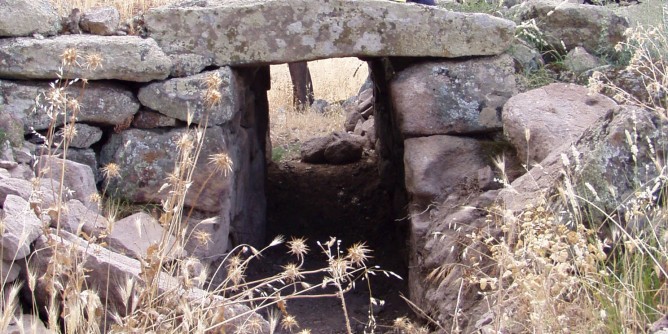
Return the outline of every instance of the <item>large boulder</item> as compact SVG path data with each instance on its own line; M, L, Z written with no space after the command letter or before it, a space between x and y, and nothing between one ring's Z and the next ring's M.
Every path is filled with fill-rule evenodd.
M66 79L83 78L92 80L111 79L140 82L165 79L171 71L171 61L152 39L144 39L134 36L104 36L82 35L65 35L44 39L20 38L0 39L0 78L15 79L58 79L62 64L61 57L66 51L75 50L80 58L77 60L85 66L65 66L61 77ZM87 57L98 54L102 59L98 66L86 66Z
M218 125L228 122L236 113L240 109L243 102L242 87L239 82L241 79L236 72L229 67L224 67L214 71L210 71L184 78L176 78L160 82L155 82L143 87L139 91L138 98L143 105L170 117L184 121L188 120L188 114L192 112L192 122L196 124L204 123L208 119L208 125ZM207 80L212 76L220 78L221 82L218 91L222 99L215 106L209 107L206 96L207 88Z
M559 202L558 187L563 185L563 171L567 172L575 193L584 199L580 203L581 208L587 212L587 219L594 221L603 221L606 213L624 219L624 201L633 197L639 189L651 188L660 181L661 170L657 169L656 158L665 156L668 143L665 133L668 122L651 112L625 106L610 111L587 129L574 144L574 149L563 152L556 151L549 155L540 165L533 168L526 174L512 182L511 188L502 192L502 198L507 209L517 211L522 210L528 205L537 205L547 202Z
M551 153L557 151L563 151L562 145L570 146L584 131L601 117L618 106L613 100L601 94L590 95L587 88L579 85L560 83L555 83L517 95L508 100L503 109L503 121L505 134L518 153L518 158L526 164L539 163Z
M518 22L524 22L534 19L540 32L548 44L556 50L569 51L578 46L582 47L592 54L599 54L606 51L612 51L616 44L625 40L624 34L629 25L628 19L614 13L610 8L604 6L584 5L567 1L553 0L530 0L515 7L514 20Z
M501 111L504 104L515 92L515 83L513 61L508 55L488 58L475 58L468 60L448 60L436 62L430 62L414 65L398 73L390 84L392 100L399 128L403 135L407 137L450 134L469 134L501 130Z
M65 93L71 98L77 98L80 105L80 110L77 115L77 121L116 126L124 123L138 111L139 103L130 89L116 84L101 82L89 82L83 92L80 84L74 84L65 89ZM39 109L35 113L36 99L42 107L48 107L48 103L45 98L50 89L48 83L29 83L17 81L0 80L0 114L8 114L22 121L25 131L38 130L44 130L53 125L58 126L63 124L63 115L59 116L54 122L46 111Z
M167 178L174 170L176 160L179 154L178 144L182 137L187 134L185 129L175 129L165 132L137 129L131 129L118 133L114 133L102 149L100 160L101 166L113 162L120 167L120 176L107 180L107 192L126 198L133 202L144 203L157 203L171 196L167 190L160 191ZM214 154L231 151L231 140L229 130L215 126L206 130L206 134L201 152L192 181L190 189L185 199L185 205L204 211L214 212L220 209L222 204L221 196L231 191L230 178L220 175L215 166L209 163L209 157ZM195 140L190 133L191 139Z
M508 47L514 36L514 24L510 21L483 14L458 13L431 6L408 5L380 0L351 1L337 0L315 3L309 0L283 1L279 0L263 1L235 1L204 0L177 4L151 9L144 15L148 33L178 64L183 57L196 54L200 63L196 67L288 62L347 56L374 57L380 56L453 57L500 54Z
M53 35L57 33L60 29L61 20L56 9L51 1L47 0L4 0L0 2L0 37L12 37L29 36L34 34Z

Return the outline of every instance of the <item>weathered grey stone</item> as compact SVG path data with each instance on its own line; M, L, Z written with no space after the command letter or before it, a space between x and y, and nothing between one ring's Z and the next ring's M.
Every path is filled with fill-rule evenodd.
M160 114L160 113L144 109L138 112L135 116L132 123L133 127L143 129L152 129L162 127L172 127L176 126L176 119Z
M97 158L95 150L90 148L86 149L82 149L70 148L67 152L67 159L74 162L89 166L91 169L95 178L96 183L97 182L102 180L101 174L99 169L100 167Z
M574 144L576 150L556 151L551 153L540 165L533 168L526 174L511 183L511 188L502 192L502 199L507 210L519 211L530 205L534 206L548 202L559 202L557 187L561 186L562 177L560 171L568 168L572 185L577 195L582 196L585 200L579 202L587 214L586 218L593 222L606 221L605 212L623 220L624 201L632 198L637 190L651 188L661 173L654 162L657 157L664 156L668 141L664 133L668 123L651 112L627 106L623 106L609 112L588 128ZM630 149L629 136L635 145L637 151ZM563 153L570 162L570 166L564 166ZM574 155L574 151L578 153L577 161ZM650 148L648 141L653 144Z
M571 84L555 83L517 95L508 100L504 107L503 116L504 131L506 136L517 151L519 159L529 165L540 162L553 152L563 150L562 145L569 146L590 126L609 111L617 107L616 103L606 96L599 94L590 95L587 87ZM529 141L527 142L527 130L529 134Z
M155 218L144 212L140 212L117 221L113 224L113 228L107 238L107 242L111 250L125 255L135 259L141 259L146 258L148 249L153 245L159 245L165 248L165 254L171 258L179 256L182 252L176 248L175 238L168 234Z
M230 241L230 222L229 217L223 216L216 216L201 220L189 219L187 223L187 234L189 238L186 243L185 250L192 256L209 265L220 259L233 245ZM210 239L197 237L203 233L207 233Z
M330 136L326 136L324 137L320 137L312 138L303 142L300 151L301 160L304 162L317 164L326 162L324 152L327 147L334 139Z
M577 74L593 69L602 65L601 60L597 57L587 52L584 48L580 47L576 47L569 51L564 60L564 64L566 67L566 69Z
M0 160L0 168L7 169L5 170L10 170L15 169L18 165L18 163L14 161L2 160Z
M72 199L64 203L62 213L61 211L60 220L58 220L57 216L52 216L50 226L56 229L59 227L70 233L77 235L81 232L85 233L88 237L98 237L104 232L106 232L110 224L106 218L98 214L96 210L92 210L87 207L79 200Z
M141 281L140 275L142 267L139 261L113 252L96 244L90 243L62 231L61 235L50 234L51 242L47 241L47 237L43 236L37 239L35 249L39 250L33 254L28 265L36 269L38 277L46 274L54 255L54 249L73 251L67 255L85 259L83 266L87 272L85 286L90 289L98 292L100 299L104 301L108 308L118 311L121 316L126 316L126 300L123 296L120 287L125 285L127 279L132 279L136 282ZM238 327L250 321L257 321L261 326L259 333L269 333L268 323L257 314L244 305L226 303L222 296L218 296L195 287L185 287L178 279L165 272L159 272L155 280L159 293L164 294L179 300L186 300L195 305L202 305L211 309L216 309L220 306L224 311L224 319L231 319L238 315L239 317L222 327L225 332L234 332ZM38 280L36 290L33 295L38 305L47 305L49 295L46 285L43 280Z
M125 123L139 108L139 103L130 90L117 84L98 82L89 82L86 87L82 96L81 94L81 84L74 84L65 90L69 96L78 98L81 107L77 117L78 121L109 125L117 125ZM40 105L49 106L43 94L49 92L49 85L45 83L29 83L14 81L0 80L0 103L0 114L8 113L21 120L25 131L46 129L50 126L52 121L46 111L39 109L34 112L36 98L39 96ZM54 125L63 125L63 116L59 115L58 120Z
M11 177L13 178L3 179L0 183L0 202L4 202L8 195L14 195L32 203L41 203L44 208L54 205L56 197L53 193L57 193L59 186L57 182L50 180L40 180L40 182L37 189L33 189L33 183L27 180Z
M137 129L132 129L113 135L101 151L100 163L104 166L110 162L116 163L120 168L120 177L108 180L108 192L117 194L135 202L146 203L151 202L158 203L169 196L168 190L159 192L168 174L173 172L178 153L177 144L181 137L185 135L186 131L182 129L174 129L167 132L159 132ZM185 205L209 212L219 210L221 206L221 196L230 191L230 182L228 178L220 176L215 167L208 161L210 156L217 153L228 152L231 148L232 139L227 139L229 135L224 128L216 127L210 127L207 131L203 146L193 179L193 183L185 200Z
M515 64L515 69L517 73L527 73L538 70L544 65L544 61L539 51L534 48L529 46L527 43L519 39L515 39L515 40L507 52L513 59Z
M467 186L472 180L477 180L477 170L487 165L488 153L481 141L470 138L443 135L426 137L411 138L404 140L404 161L406 189L411 197L411 206L418 206L417 210L422 210L432 203L441 201L450 193L463 186Z
M18 278L20 271L19 266L12 261L2 260L0 275L0 282L4 285L10 283L14 281Z
M567 52L578 46L584 47L590 53L600 53L607 50L612 50L617 43L625 40L624 33L629 26L628 20L616 14L609 8L601 6L584 5L562 1L548 0L530 0L517 7L514 19L517 23L534 19L540 31L545 39L554 49Z
M6 100L4 88L1 80L0 83L0 142L4 142L5 140L9 140L10 144L15 147L19 147L23 144L24 138L24 125L20 118L9 112L4 112L8 107L5 106Z
M82 78L93 80L108 79L142 82L165 79L171 71L171 61L152 39L144 39L134 36L104 36L82 35L67 35L44 39L20 38L0 40L0 78L17 79L57 79L61 65L60 55L64 54L66 50L74 49L82 57L78 60L85 66L65 66L62 77L67 79ZM101 64L95 68L91 66L86 66L86 58L97 53L103 58Z
M227 122L234 117L243 100L242 92L243 88L235 71L228 67L203 73L184 78L176 78L161 82L152 83L140 89L138 97L142 105L157 111L167 116L184 121L188 120L188 113L192 113L192 121L197 124L202 123L208 118L208 125L219 125ZM222 80L218 91L221 95L221 101L210 109L207 105L206 93L207 89L207 79L215 75Z
M30 244L37 239L40 234L42 224L31 208L29 203L21 197L10 194L6 196L3 205L4 216L3 221L4 230L0 239L0 246L2 246L2 256L3 260L11 261L24 258L30 254Z
M60 16L51 1L47 0L4 0L0 2L0 37L10 37L29 36L34 34L51 35L56 34L60 29Z
M69 146L75 148L88 148L97 142L101 139L103 133L101 129L97 127L81 123L75 123L73 126L76 133L69 143ZM59 132L57 133L56 140L62 140L62 133L63 129L61 128Z
M14 149L14 154L16 162L27 164L31 164L33 160L33 156L35 151L35 145L29 142L24 141L18 148Z
M97 203L93 201L92 196L97 194L95 178L90 167L86 165L53 156L44 155L39 157L39 161L36 167L36 174L44 178L58 181L62 180L67 193L71 194L72 198L79 200L86 205L90 210L97 210Z
M501 130L501 112L504 104L515 92L515 80L512 59L506 55L487 58L476 58L469 60L451 60L418 64L401 71L392 81L390 85L393 105L399 127L403 135L408 137L447 134L468 134Z
M323 153L326 162L332 164L346 164L355 162L361 159L366 140L360 137L343 132L337 132L332 134L333 140L328 144Z
M151 9L145 15L146 27L150 36L170 55L197 54L213 60L212 65L231 65L265 63L278 63L346 56L416 56L453 57L500 54L508 47L514 36L514 23L484 14L467 14L457 13L431 6L414 6L378 0L354 1L335 0L315 3L309 0L285 1L235 0L231 1L211 0L201 0Z
M29 164L23 163L19 163L17 166L9 171L10 175L10 177L15 178L26 180L30 180L35 176L34 172Z
M120 14L115 7L100 7L96 8L93 8L86 11L81 18L80 25L83 31L98 35L114 35L119 26L120 20Z

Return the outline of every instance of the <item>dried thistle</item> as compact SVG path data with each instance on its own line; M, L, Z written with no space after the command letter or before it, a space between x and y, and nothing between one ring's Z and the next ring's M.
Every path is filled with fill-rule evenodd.
M365 262L371 257L367 254L371 253L371 250L363 243L358 242L348 248L347 260L350 260L351 264L358 266L364 266Z
M111 179L120 177L120 168L117 164L112 162L101 168L100 170L103 175L105 179L109 180Z
M217 153L210 156L209 161L214 167L215 171L221 173L226 176L233 171L232 166L233 168L233 161L226 152L220 152L222 153Z
M296 256L300 261L303 261L305 255L309 252L309 248L306 244L306 239L302 238L295 238L293 237L287 244L289 249L289 253Z
M293 315L286 315L281 321L281 327L285 330L292 332L295 329L299 328L299 325L296 319Z

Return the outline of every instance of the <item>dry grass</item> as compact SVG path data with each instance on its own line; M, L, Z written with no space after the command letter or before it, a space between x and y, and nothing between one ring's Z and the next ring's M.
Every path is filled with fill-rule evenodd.
M338 104L334 104L326 113L322 114L306 110L296 110L292 105L292 86L287 64L271 66L271 89L268 93L271 125L270 132L272 143L274 160L290 160L298 157L300 144L307 139L328 134L334 131L342 131L345 115L342 107ZM313 80L315 99L327 100L330 104L342 101L356 95L360 87L368 76L368 68L365 63L355 58L336 58L309 62L309 67Z
M150 8L156 7L177 2L180 0L51 0L58 9L62 17L70 13L73 8L78 8L85 12L86 9L103 6L110 6L115 7L119 10L122 20L127 19L132 17L140 12L143 12Z

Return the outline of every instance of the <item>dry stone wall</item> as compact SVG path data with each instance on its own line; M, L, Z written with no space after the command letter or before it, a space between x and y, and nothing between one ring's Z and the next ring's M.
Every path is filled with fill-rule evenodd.
M189 226L211 233L212 242L205 247L194 245L187 251L209 261L221 256L233 242L259 245L264 242L265 201L264 188L268 112L269 64L355 55L369 61L374 83L373 102L380 176L395 187L393 208L398 218L407 202L411 216L411 265L416 265L418 245L425 237L428 221L419 215L434 202L439 201L459 187L469 186L481 170L489 170L487 141L501 130L501 107L514 92L513 65L509 57L501 55L513 41L513 22L481 14L460 14L433 7L379 0L283 1L197 0L150 10L145 14L145 36L121 36L115 19L75 12L62 25L55 11L32 11L37 15L49 14L49 19L29 20L38 26L25 26L16 22L0 29L0 125L15 141L12 159L25 166L31 165L41 153L40 144L16 139L34 139L54 125L59 131L64 119L49 116L40 106L54 98L49 85L55 80L88 79L68 84L62 91L79 100L76 142L67 155L91 170L84 172L108 193L136 203L159 203L169 195L162 188L177 159L180 136L192 125L206 126L204 145L184 204L195 212L187 218ZM207 107L205 92L210 74L219 76L221 103ZM209 162L209 156L226 152L234 163L229 176L222 176ZM118 164L120 177L106 180L96 171L109 163ZM73 207L90 206L86 191L73 197ZM422 277L409 276L415 294L421 294ZM142 254L145 250L116 246L133 254ZM90 31L103 35L56 33L63 32ZM19 177L2 175L2 184ZM16 199L8 194L10 209ZM87 226L88 231L96 231L98 226ZM70 63L63 67L62 57Z

